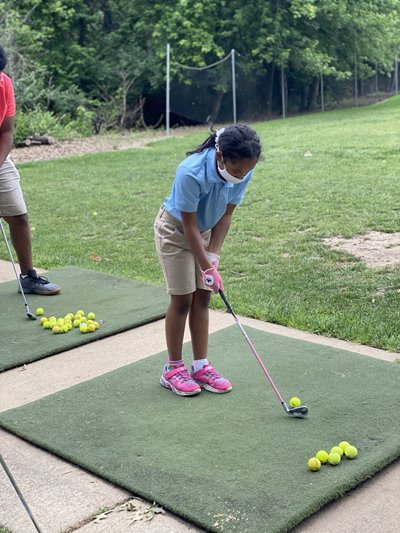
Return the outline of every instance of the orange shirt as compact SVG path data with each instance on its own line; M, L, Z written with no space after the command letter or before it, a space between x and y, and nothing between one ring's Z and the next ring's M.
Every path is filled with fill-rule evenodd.
M12 82L10 78L3 72L0 72L0 126L2 125L4 118L9 117L13 117L16 111L15 104L14 92Z

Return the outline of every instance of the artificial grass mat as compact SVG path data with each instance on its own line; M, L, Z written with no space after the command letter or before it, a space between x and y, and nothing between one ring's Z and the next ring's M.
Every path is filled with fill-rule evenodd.
M0 426L146 499L154 501L182 517L210 531L252 533L285 531L375 473L400 455L398 403L400 399L400 365L381 361L349 352L245 328L285 397L297 394L309 408L309 419L292 419L285 414L235 325L210 336L210 352L214 365L233 380L234 388L229 394L217 395L204 391L197 397L179 397L159 385L158 381L165 353L150 357L19 408L0 414ZM321 448L328 449L342 440L348 440L360 449L356 460L343 459L338 466L323 465L319 472L309 472L306 461ZM189 347L185 345L185 358L190 362Z
M58 295L45 297L36 295L26 295L31 312L35 313L36 308L43 307L46 316L64 317L69 311L74 313L80 308L86 312L93 311L96 315L96 320L101 321L101 327L94 332L83 334L75 327L67 333L56 335L42 327L39 320L33 321L26 317L22 296L17 293L17 284L16 280L0 284L0 372L30 362L67 350L80 345L124 331L164 317L168 301L165 288L142 283L105 274L100 272L73 267L65 267L46 273L48 279L62 286L62 290Z

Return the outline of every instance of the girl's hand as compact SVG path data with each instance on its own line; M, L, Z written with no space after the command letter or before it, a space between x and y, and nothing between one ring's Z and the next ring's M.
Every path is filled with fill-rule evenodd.
M208 252L207 250L206 254L207 258L216 270L217 268L218 270L219 262L219 255L216 254L212 252Z
M221 276L215 266L204 271L202 271L202 275L203 283L211 289L214 293L218 293L220 290L224 290L223 281Z

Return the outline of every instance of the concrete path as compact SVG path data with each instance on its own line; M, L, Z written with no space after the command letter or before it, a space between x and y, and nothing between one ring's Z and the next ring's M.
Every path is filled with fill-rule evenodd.
M144 521L145 512L153 503L134 498L130 493L76 467L0 429L0 451L44 533L72 532L85 533L155 533L192 533L203 531L169 513L158 514L150 521ZM159 321L28 364L25 370L21 367L0 374L0 412L20 406L164 350L164 321ZM396 462L339 500L327 506L295 529L296 533L398 533L400 520L400 460ZM251 319L240 317L241 323L264 331L348 350L367 356L392 361L399 355L380 350L315 335ZM35 531L3 470L0 467L0 524L6 525L15 533L29 533ZM211 312L211 333L232 325L232 317L227 313ZM14 273L9 263L0 260L0 282L14 279Z

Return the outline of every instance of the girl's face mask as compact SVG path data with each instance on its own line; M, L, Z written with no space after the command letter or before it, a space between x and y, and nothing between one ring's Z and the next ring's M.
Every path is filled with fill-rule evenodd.
M241 182L243 180L241 179L231 175L227 170L224 162L222 158L222 163L224 164L224 168L221 169L218 165L218 171L222 178L226 180L226 181L230 183L237 184Z

